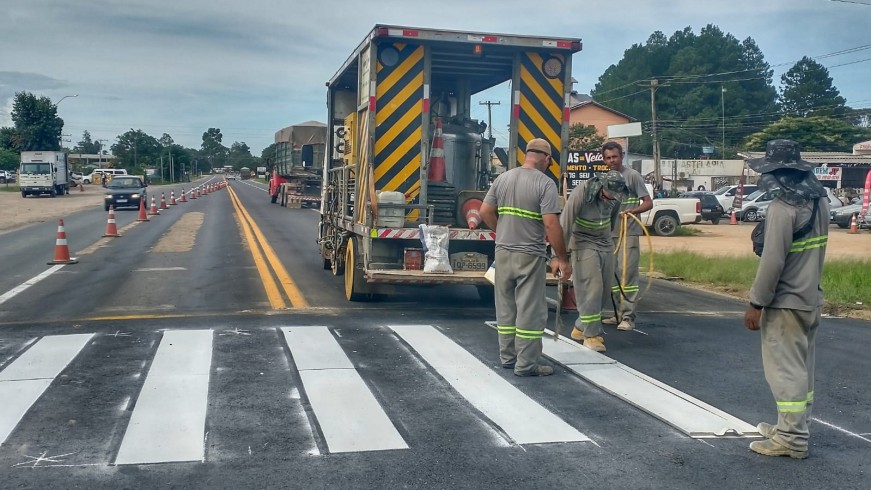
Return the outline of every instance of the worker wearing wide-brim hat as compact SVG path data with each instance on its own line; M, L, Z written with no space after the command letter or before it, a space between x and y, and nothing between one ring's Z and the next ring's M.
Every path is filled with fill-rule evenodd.
M787 456L800 459L808 456L809 423L814 396L815 338L820 322L823 293L820 285L827 242L829 219L829 205L825 190L813 173L813 164L801 159L799 143L788 140L768 141L764 158L748 160L749 167L760 174L759 187L773 196L766 215L760 263L750 293L750 302L743 321L748 329L761 331L763 365L766 379L776 402L778 416L776 424L760 423L757 429L767 439L751 443L750 449L760 454L771 456Z

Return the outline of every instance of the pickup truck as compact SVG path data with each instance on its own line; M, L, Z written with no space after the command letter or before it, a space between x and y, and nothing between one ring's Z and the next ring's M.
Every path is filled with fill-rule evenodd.
M698 223L702 221L701 210L701 201L697 198L653 198L653 208L639 216L640 220L658 236L671 236L675 234L680 225ZM648 192L653 195L651 186L647 184Z

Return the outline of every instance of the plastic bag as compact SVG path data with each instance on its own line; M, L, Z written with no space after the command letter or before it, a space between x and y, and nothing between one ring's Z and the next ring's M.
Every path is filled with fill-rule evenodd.
M426 248L424 268L424 273L453 273L448 252L449 238L449 228L446 226L426 226L422 228Z

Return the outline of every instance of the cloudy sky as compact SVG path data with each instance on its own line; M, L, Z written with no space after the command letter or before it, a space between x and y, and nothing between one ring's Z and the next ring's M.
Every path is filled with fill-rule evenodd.
M72 147L86 130L111 145L120 133L137 128L158 138L166 132L183 146L199 148L203 132L212 126L222 130L227 147L235 141L247 142L255 155L272 142L276 131L293 123L326 119L324 84L376 23L461 30L581 38L585 48L574 56L573 69L579 93L588 93L604 70L621 59L624 51L634 43L643 43L655 29L668 35L689 25L697 33L710 22L740 39L752 36L775 71L775 81L802 56L815 57L861 47L851 53L820 58L851 107L871 107L871 0L551 0L546 2L443 0L424 2L393 0L346 1L256 0L2 0L0 74L0 125L10 125L11 100L16 92L27 91L56 100L76 93L57 107ZM507 89L485 94L481 98L503 102L494 111L494 131L501 140L504 136L509 98ZM473 117L486 120L486 107L477 105Z

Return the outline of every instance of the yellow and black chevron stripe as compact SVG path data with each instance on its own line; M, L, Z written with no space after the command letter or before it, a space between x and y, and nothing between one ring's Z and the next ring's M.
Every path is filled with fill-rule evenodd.
M415 199L420 193L421 148L423 115L422 110L424 63L424 46L401 43L384 43L379 45L379 50L388 49L398 51L398 59L391 57L392 66L386 66L378 61L376 68L376 97L374 159L374 179L377 190L404 192L409 199Z
M523 163L527 142L535 138L543 138L551 143L553 150L552 159L548 173L555 180L559 181L562 144L563 111L565 103L565 78L563 72L552 78L545 75L543 68L546 59L538 52L525 52L521 55L520 72L520 79L516 86L520 93L519 108L517 162L519 166ZM550 55L546 58L557 58L561 66L565 67L565 57L561 55Z

